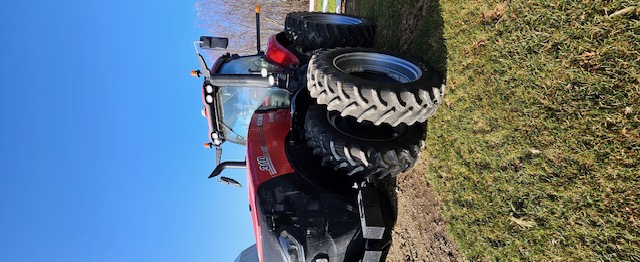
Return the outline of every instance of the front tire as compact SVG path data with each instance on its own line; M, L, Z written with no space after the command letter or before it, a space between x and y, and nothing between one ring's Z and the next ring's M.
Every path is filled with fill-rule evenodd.
M424 122L435 113L441 102L445 90L443 80L439 74L422 62L396 53L374 49L352 48L341 48L317 53L310 60L307 73L307 86L312 97L316 98L318 103L327 105L329 110L341 112L341 116L354 116L358 122L368 121L376 125L387 124L394 126L402 124L411 125Z
M307 144L313 149L313 153L321 157L323 165L327 165L335 170L341 170L346 171L348 175L366 177L371 176L378 179L388 176L394 176L409 169L414 165L418 158L420 148L424 142L426 134L422 123L411 126L402 125L397 127L386 126L378 126L358 123L350 117L345 118L334 112L330 112L320 105L311 105L308 110L304 125Z

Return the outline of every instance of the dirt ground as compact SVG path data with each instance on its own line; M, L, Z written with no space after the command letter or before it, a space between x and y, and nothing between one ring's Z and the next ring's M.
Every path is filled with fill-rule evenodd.
M422 261L464 261L465 259L461 256L455 243L451 240L446 231L446 222L442 217L440 211L440 203L426 179L427 164L422 159L416 166L406 173L398 175L395 179L387 180L387 190L397 211L397 222L392 232L393 242L386 261L401 261L405 262ZM354 1L343 1L343 12L350 14L355 13Z
M440 205L435 194L426 179L427 166L425 162L420 162L412 169L406 173L398 175L395 181L389 181L387 189L397 209L397 221L392 233L393 242L386 261L402 261L406 262L421 261L464 261L455 244L449 237L445 229L446 223L440 213Z

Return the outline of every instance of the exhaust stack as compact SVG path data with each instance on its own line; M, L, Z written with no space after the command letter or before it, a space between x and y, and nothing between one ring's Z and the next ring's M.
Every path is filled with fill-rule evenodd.
M260 37L260 6L258 5L255 6L256 22L256 32L257 48L257 52L259 53L261 52Z

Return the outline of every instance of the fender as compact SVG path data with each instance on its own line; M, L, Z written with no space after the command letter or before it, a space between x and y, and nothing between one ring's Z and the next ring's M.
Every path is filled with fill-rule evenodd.
M268 42L266 54L266 59L271 62L281 65L285 68L289 68L293 65L299 68L300 64L299 59L291 52L284 46L287 44L285 36L283 32L272 36L271 36Z

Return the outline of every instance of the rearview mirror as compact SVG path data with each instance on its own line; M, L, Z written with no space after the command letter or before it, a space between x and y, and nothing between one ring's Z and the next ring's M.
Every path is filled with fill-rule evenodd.
M237 187L242 187L240 183L235 180L231 178L225 177L220 177L218 181L221 183L228 185L231 185Z
M226 49L228 45L228 38L215 37L207 36L201 36L200 39L201 42L199 46L204 49Z

